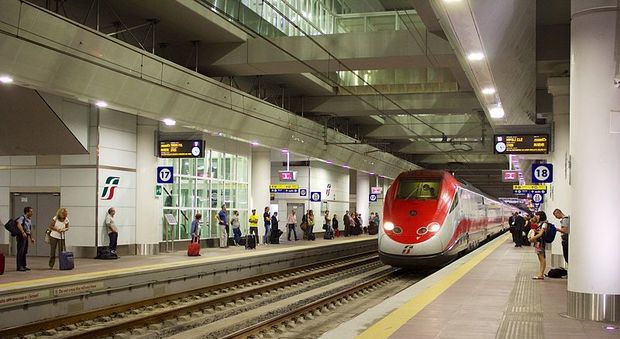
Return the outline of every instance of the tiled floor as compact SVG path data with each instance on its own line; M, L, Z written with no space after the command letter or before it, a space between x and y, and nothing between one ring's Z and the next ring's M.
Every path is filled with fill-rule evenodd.
M566 312L567 279L546 279L542 281L531 280L537 269L538 263L532 247L515 248L508 241L501 246L392 335L392 339L419 338L532 338L560 339L583 338L591 339L606 338L620 338L620 331L611 332L604 329L605 324L596 322L580 321L566 318L560 315Z

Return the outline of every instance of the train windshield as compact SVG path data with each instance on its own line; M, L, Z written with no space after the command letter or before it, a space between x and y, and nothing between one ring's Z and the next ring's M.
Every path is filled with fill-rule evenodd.
M435 180L403 179L399 184L397 195L395 199L437 199L439 191L440 185L440 180Z

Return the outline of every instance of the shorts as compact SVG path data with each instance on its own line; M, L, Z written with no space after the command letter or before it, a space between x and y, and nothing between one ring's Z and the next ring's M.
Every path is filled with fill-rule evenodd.
M545 247L543 243L539 242L537 242L534 247L535 248L535 252L538 256L538 254L542 254L543 257L546 257L545 251Z

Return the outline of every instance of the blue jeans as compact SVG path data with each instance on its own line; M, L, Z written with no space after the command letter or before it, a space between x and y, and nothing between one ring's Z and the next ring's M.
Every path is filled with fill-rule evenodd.
M288 224L288 233L287 240L290 241L291 233L295 234L294 235L295 240L299 240L298 239L296 232L296 228L295 230L296 225L294 224Z
M233 228L233 233L235 244L239 244L241 239L241 233L240 228Z
M272 225L268 224L266 225L265 226L265 233L263 237L263 243L266 244L268 243L268 239L271 232L271 226Z

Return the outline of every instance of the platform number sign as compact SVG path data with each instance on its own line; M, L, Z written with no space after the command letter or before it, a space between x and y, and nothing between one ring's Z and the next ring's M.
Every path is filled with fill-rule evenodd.
M543 202L544 198L543 194L539 193L537 193L532 195L532 200L534 203L541 204Z
M311 202L320 202L321 200L321 192L311 192L310 194L310 198Z
M532 183L552 183L553 179L553 168L552 164L545 163L547 164L532 164Z
M369 201L372 202L377 202L378 197L377 194L370 194L369 197Z
M157 183L160 184L172 184L174 179L173 178L173 166L158 166L157 169Z

